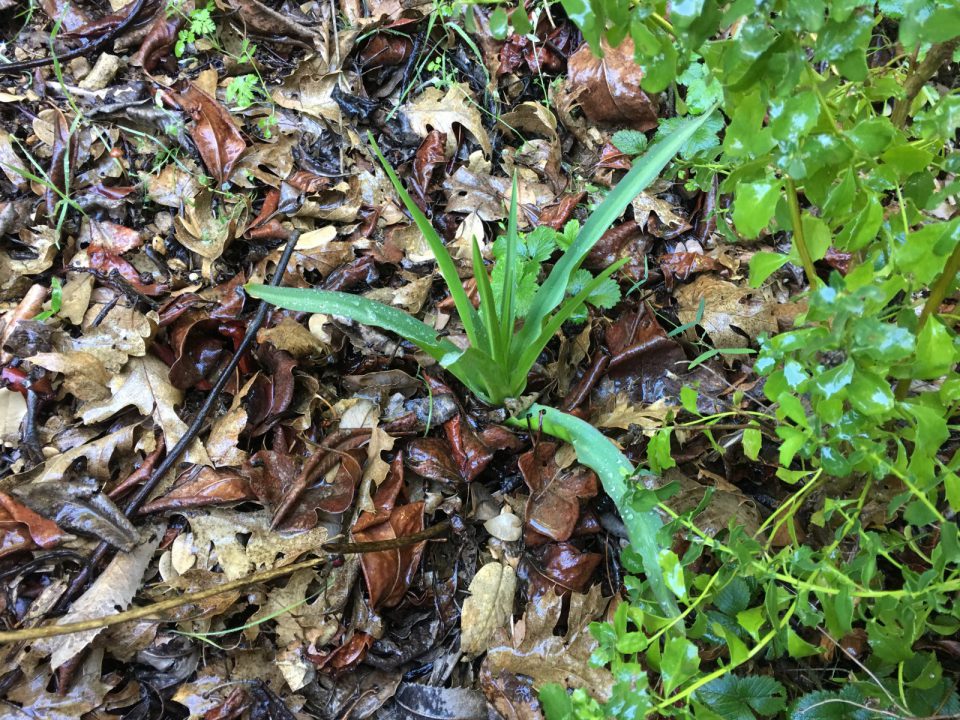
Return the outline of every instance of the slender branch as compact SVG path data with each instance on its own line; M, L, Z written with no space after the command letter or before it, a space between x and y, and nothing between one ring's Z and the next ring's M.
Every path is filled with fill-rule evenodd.
M325 556L282 567L256 573L192 593L147 605L116 614L72 623L47 625L0 633L0 644L54 637L104 628L127 622L146 619L159 620L156 615L224 593L251 585L284 577L300 570L312 568L327 563L329 558ZM333 554L353 554L398 549L439 536L450 527L449 521L444 521L416 534L388 540L353 543L327 543L320 546L322 551Z
M801 260L810 287L815 288L820 284L805 238L802 225L802 221L797 190L794 181L790 178L786 178L786 187L793 231L793 240Z
M254 340L265 319L270 306L263 301L248 327L246 334L230 361L220 374L188 429L153 472L150 477L129 500L124 509L125 515L129 518L137 514L146 500L169 470L173 467L199 433L215 403L219 401L221 393L245 353ZM57 605L57 610L64 610L86 585L93 570L109 551L111 546L102 541L94 551L84 569L75 577ZM272 286L279 286L299 236L299 232L292 232L271 281Z
M929 318L936 313L943 302L960 269L960 243L958 243L946 263L944 269L933 285L919 316L917 328L917 336L922 331ZM899 381L895 390L895 397L900 400L905 398L909 390L911 381L908 377Z
M912 104L926 83L934 76L941 66L951 58L954 51L960 43L960 36L932 46L921 63L914 68L904 83L904 97L895 102L891 116L892 123L897 127L902 129L906 124Z

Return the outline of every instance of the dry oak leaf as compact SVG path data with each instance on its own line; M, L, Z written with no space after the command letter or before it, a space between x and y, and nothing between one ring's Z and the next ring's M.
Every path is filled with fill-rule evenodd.
M194 121L189 132L207 169L217 181L219 187L228 181L237 161L246 149L246 142L232 120L230 114L220 103L190 82L185 89L175 94L175 99Z
M476 655L486 651L493 636L497 629L505 626L512 615L516 586L516 573L512 567L494 561L483 566L475 575L469 586L469 596L463 603L461 618L461 650L468 655Z
M699 324L703 327L717 348L746 348L762 333L775 333L779 331L776 302L761 289L753 289L722 280L712 275L701 275L693 282L680 288L675 294L678 304L678 315L681 323L690 323L696 319L701 300L704 300L704 312Z
M458 149L454 124L459 124L475 138L488 158L492 152L492 147L487 133L483 126L479 105L472 99L464 85L459 83L451 86L446 93L435 87L430 87L415 99L404 106L403 111L413 130L422 138L426 138L431 128L447 134L447 152L452 155Z
M20 426L27 409L26 401L19 392L5 388L0 388L0 445L18 446L21 438L20 431Z
M577 101L588 119L593 123L614 125L645 131L654 129L658 125L656 96L651 97L640 88L643 73L634 60L635 53L633 41L628 37L617 48L612 48L604 40L602 44L603 58L597 57L585 42L568 60L568 81L572 90L577 93Z
M110 392L107 388L110 377L100 360L90 353L79 351L68 351L61 353L40 353L27 359L34 365L64 375L63 389L82 401L97 401L109 397Z
M530 676L539 689L549 683L558 683L568 688L583 688L603 702L609 699L614 677L607 668L592 666L588 659L599 644L589 632L589 623L601 616L608 602L602 598L599 585L594 585L587 594L571 594L567 632L562 636L554 635L555 629L560 620L563 600L551 587L539 600L530 602L512 634L502 629L498 634L497 643L488 650L484 665L494 674L505 672Z
M541 102L529 101L520 104L511 111L500 116L499 123L504 127L512 132L523 131L543 136L552 141L557 141L557 121L555 115L545 106Z
M147 528L141 541L130 553L118 553L88 590L73 603L69 612L58 620L58 624L65 624L109 615L127 608L140 586L145 573L159 544L161 533L155 528ZM104 629L102 628L39 641L34 646L51 653L50 665L55 669L67 662L84 649Z
M143 416L152 416L157 425L163 429L167 446L172 447L186 432L187 426L179 417L174 407L183 400L183 394L169 382L167 366L157 358L149 355L130 359L121 373L112 377L109 384L112 395L109 399L84 404L79 411L83 424L89 424L107 419L128 406L136 407ZM196 439L188 449L185 459L189 462L206 465L211 463L206 451Z
M340 82L342 75L339 71L331 71L330 63L318 56L300 63L294 73L284 80L283 84L274 90L272 100L281 107L328 121L339 126L343 120L340 107L334 98L334 90Z

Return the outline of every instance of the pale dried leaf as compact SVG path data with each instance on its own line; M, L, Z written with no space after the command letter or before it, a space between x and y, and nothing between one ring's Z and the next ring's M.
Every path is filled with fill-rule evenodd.
M111 615L126 609L133 599L162 536L157 528L150 527L142 533L140 542L131 553L118 553L85 593L73 603L69 612L58 621L59 625ZM71 659L88 646L103 628L71 634L61 637L38 641L37 646L52 654L50 661L51 667L55 669Z
M11 446L19 444L20 438L20 426L27 409L26 401L19 392L5 388L0 388L0 444Z
M701 300L705 303L703 316L700 322L716 348L746 348L762 333L778 333L776 302L760 289L753 289L722 280L712 275L699 275L695 281L678 289L675 294L678 304L678 315L682 324L695 321Z
M511 617L516 589L516 575L513 567L495 562L485 565L477 572L469 586L469 596L463 603L461 618L461 650L468 655L476 655L486 651L496 630L505 626Z
M457 83L450 86L446 93L439 88L431 86L412 101L403 106L402 111L410 123L413 130L421 137L426 137L431 129L439 130L447 134L447 152L452 155L456 150L457 143L454 124L459 124L477 140L487 157L492 154L492 146L482 122L480 107L468 92L465 85Z
M100 361L92 354L81 351L69 351L62 353L40 353L27 359L33 364L64 375L63 389L82 401L96 401L109 397L110 393L107 386L111 378Z

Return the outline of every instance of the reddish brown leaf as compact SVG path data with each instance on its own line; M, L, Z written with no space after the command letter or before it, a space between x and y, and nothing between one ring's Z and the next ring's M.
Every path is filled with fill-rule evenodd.
M371 608L394 607L400 603L416 573L425 543L420 542L397 549L362 554L361 562L369 593ZM378 540L389 540L415 534L424 530L424 502L420 501L395 508L391 511L389 521L368 528L360 532L353 532L353 538L357 543Z
M695 273L720 270L723 266L716 259L701 253L689 252L677 252L666 254L661 258L660 263L667 289L672 289L674 280L686 280Z
M526 524L535 532L556 541L565 541L571 537L580 515L580 499L594 497L598 490L596 475L590 470L580 465L562 469L556 464L555 457L558 447L554 442L539 442L534 449L522 455L518 461L518 466L531 493L526 506Z
M831 246L827 250L823 260L829 265L838 271L841 275L845 275L849 272L849 267L852 257L852 253L842 252Z
M280 415L287 410L293 398L294 386L293 370L298 363L288 352L275 349L272 344L266 343L259 347L257 355L266 372L259 375L254 382L247 396L248 421L254 436L262 435L280 419Z
M409 37L397 34L377 34L370 38L363 48L359 55L360 64L365 68L372 68L401 65L406 62L413 48L413 44Z
M56 523L41 516L6 493L0 492L0 557L14 552L40 547L48 549L57 545L65 536Z
M314 194L328 187L331 183L330 178L305 171L299 170L289 176L284 182L301 191L308 194Z
M421 143L414 157L411 180L414 197L421 209L426 212L427 208L427 200L433 175L437 167L445 163L446 133L436 130L431 130Z
M552 586L558 594L584 591L591 579L594 572L602 560L602 556L596 553L584 552L569 543L553 543L534 550L530 559L521 564L521 570L529 582L528 594L531 601L535 602Z
M194 83L189 83L174 96L182 109L190 115L194 122L189 131L197 147L206 168L216 180L219 188L228 181L235 165L247 147L241 134L232 121L230 114L221 104L201 90Z
M220 371L230 360L239 343L246 328L246 324L237 320L228 320L213 318L208 318L190 322L178 322L170 334L170 341L176 358L169 371L170 383L180 390L188 390L219 375ZM232 394L236 393L239 381L238 373L233 376L224 392Z
M254 495L246 478L233 471L225 469L216 469L206 466L194 466L179 476L171 490L161 497L145 505L142 510L144 514L170 510L194 508L225 504L254 499Z
M251 701L245 690L242 686L235 686L226 699L220 704L206 712L203 717L203 720L238 720L251 705Z
M168 58L175 45L179 31L183 24L183 19L180 13L173 13L168 17L166 12L157 12L143 40L140 48L133 58L131 63L141 66L146 72L152 72L159 66L161 62Z
M658 103L656 96L651 97L640 88L642 72L634 59L634 44L629 37L614 49L605 42L602 43L603 57L599 59L585 43L568 60L568 76L571 87L575 92L579 92L578 101L584 113L591 122L602 125L612 125L646 131L655 128L658 123L657 113Z
M133 265L117 254L104 249L98 246L91 246L88 250L88 255L90 267L108 276L115 272L136 290L144 295L155 296L165 293L169 288L165 284L159 283L145 282L141 275Z
M647 268L643 259L647 254L648 243L641 228L632 219L606 231L588 254L584 262L584 267L597 271L607 267L623 258L629 259L621 271L626 277L635 282L642 280L647 275Z
M444 424L444 429L453 452L453 457L459 468L461 476L469 482L475 479L489 464L493 457L493 450L485 444L470 425L463 420L463 416L459 414Z
M559 231L562 230L565 225L571 217L576 206L582 201L586 194L585 192L579 192L562 195L558 201L543 208L538 219L538 224L547 226Z
M285 230L276 216L281 195L279 190L271 188L267 193L260 211L257 216L249 225L244 233L244 237L255 240L272 239L282 239L287 237L289 231Z
M416 438L408 443L407 448L406 467L421 476L441 482L455 484L462 480L460 470L453 456L452 449L447 441L436 438Z
M139 232L133 229L108 221L91 220L89 224L89 235L90 245L98 247L106 251L120 255L143 245L143 240Z
M60 33L61 38L83 38L87 39L99 37L111 32L126 19L135 6L137 2L130 2L119 11L103 16L95 20L85 23L74 29ZM68 4L72 8L73 3ZM62 27L66 28L66 22Z
M597 168L602 168L620 170L629 170L632 165L630 158L611 143L607 141L601 149L600 153L600 157L597 163Z
M324 671L335 675L354 668L363 660L375 640L372 636L361 631L356 631L350 639L335 649L327 653L307 651L307 657L316 665L318 670Z
M636 312L625 312L606 331L607 346L614 354L608 365L607 374L610 378L626 380L631 396L651 403L664 396L664 386L668 379L687 358L681 346L669 337L650 312L643 310L642 315Z

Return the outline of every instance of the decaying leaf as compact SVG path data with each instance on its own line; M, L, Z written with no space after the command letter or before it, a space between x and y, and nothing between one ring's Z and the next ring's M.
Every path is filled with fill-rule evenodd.
M608 124L645 131L655 128L658 124L656 96L650 97L640 86L642 72L635 62L635 50L633 41L628 37L615 48L611 47L604 41L602 45L603 58L597 57L585 43L568 60L569 83L578 95L577 100L588 119L597 124Z
M194 122L189 131L206 167L216 180L218 187L229 181L235 164L246 148L246 142L231 119L228 111L219 103L192 83L188 83L175 97L182 107L192 118Z
M749 347L761 333L777 333L776 302L761 289L753 289L722 280L712 275L701 275L693 282L678 289L675 295L679 306L678 314L682 323L694 322L702 299L704 303L704 313L700 322L717 348L738 348Z
M64 624L100 617L126 609L135 596L154 553L159 544L161 534L157 529L148 527L143 533L141 541L132 552L118 554L98 577L86 592L72 604L70 611L57 622ZM103 628L38 642L37 647L51 654L50 664L54 668L61 666L90 644Z
M182 402L183 396L168 380L166 365L150 355L139 358L131 358L120 375L112 377L109 384L112 395L109 399L84 404L81 409L81 418L85 424L102 421L130 406L136 407L142 415L152 417L159 427L163 429L168 447L172 447L186 432L187 427L177 414L175 407ZM189 461L201 464L210 464L210 460L199 441L195 441L188 450L186 457Z
M432 86L404 106L402 111L415 131L422 137L427 137L431 128L445 133L447 138L447 152L453 154L456 150L456 131L454 125L458 124L471 134L489 158L492 152L492 147L487 133L482 123L482 116L478 106L471 97L466 86L456 82L445 92L439 88Z
M485 565L477 572L469 586L469 597L464 601L461 616L461 650L468 655L476 655L484 652L497 629L505 626L512 616L513 606L516 589L516 574L512 567L493 562Z
M501 631L494 646L489 648L484 664L492 673L508 672L532 677L538 689L549 683L557 683L570 688L584 688L592 695L602 700L608 700L613 683L613 675L605 668L592 666L588 659L598 644L588 630L589 623L601 615L607 604L601 595L599 586L594 586L588 593L571 595L568 628L563 636L553 634L562 612L562 598L551 590L538 600L529 603L511 641L506 631Z

